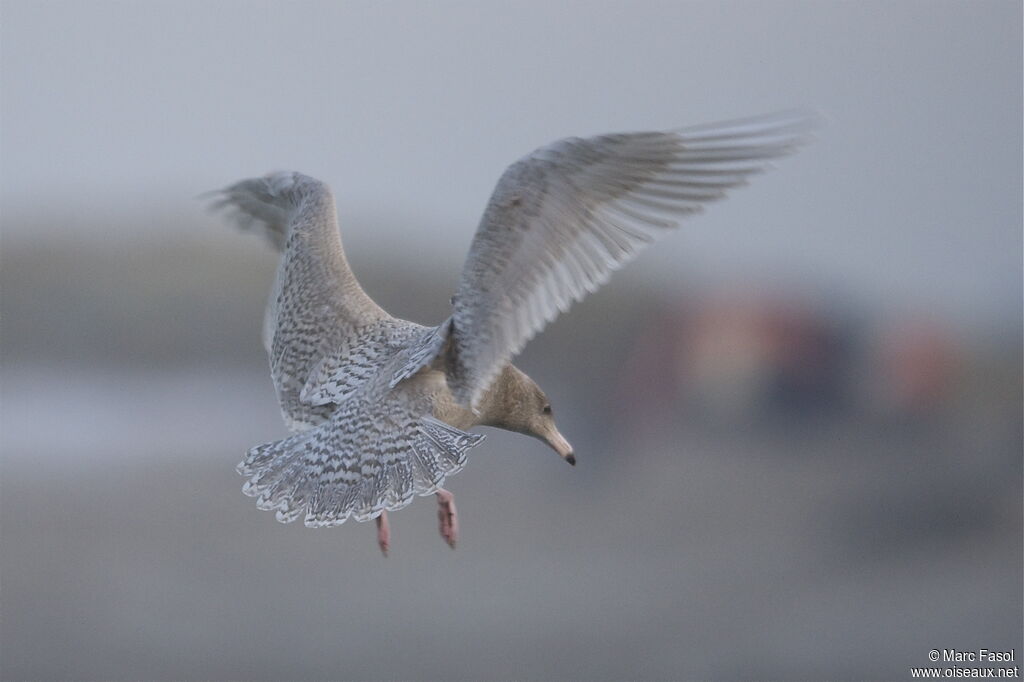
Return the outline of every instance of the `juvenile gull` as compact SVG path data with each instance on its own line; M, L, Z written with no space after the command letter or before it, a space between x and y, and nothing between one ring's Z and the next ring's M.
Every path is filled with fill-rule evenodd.
M330 190L321 182L298 173L284 172L239 182L216 193L215 208L223 209L240 228L261 232L282 254L264 318L263 339L284 420L293 436L252 448L237 470L248 479L242 490L284 523L303 517L307 527L337 526L351 517L358 521L377 520L379 545L386 555L391 540L386 513L407 506L415 495L437 495L441 535L453 548L459 531L454 499L441 485L466 464L468 451L485 438L466 430L483 424L540 438L570 464L576 464L572 447L556 428L550 403L536 383L509 362L549 321L599 286L646 245L677 226L678 219L695 214L806 141L812 118L798 112L657 132L642 132L564 139L537 150L511 165L500 178L475 234L455 293L451 317L432 328L391 317L363 291L346 262Z

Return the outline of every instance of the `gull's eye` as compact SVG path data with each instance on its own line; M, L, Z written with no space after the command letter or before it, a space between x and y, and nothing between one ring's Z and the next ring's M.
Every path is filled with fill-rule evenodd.
M546 415L551 415L552 413L552 409L550 404L545 404L542 409L542 413Z

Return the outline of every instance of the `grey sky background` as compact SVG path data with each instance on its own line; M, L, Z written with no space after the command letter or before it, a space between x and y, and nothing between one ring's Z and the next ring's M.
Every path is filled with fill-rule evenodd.
M203 213L194 195L270 169L296 169L326 180L334 187L352 260L385 246L416 250L456 270L494 183L506 165L537 146L563 136L679 126L794 107L816 108L828 119L817 143L689 225L643 258L639 269L673 287L693 276L790 281L842 291L891 310L924 309L975 328L1019 328L1021 309L1021 6L1019 2L214 2L6 2L2 3L2 172L3 234L7 244L36 239L107 239L129 228L134 236L155 232L146 215L180 215L182 237L234 238Z
M1022 569L1022 6L1020 0L991 1L493 2L397 2L0 0L0 260L2 337L0 678L42 680L594 679L905 680L933 647L1008 649L1021 641ZM434 325L450 313L448 297L481 212L503 168L529 151L563 136L682 126L796 107L818 110L827 121L816 142L686 225L533 340L515 362L543 386L580 461L570 468L537 441L494 429L452 486L463 525L456 553L437 538L435 505L427 498L392 516L393 556L380 558L372 522L320 532L280 524L243 495L234 467L248 447L285 436L258 333L277 255L205 212L197 194L274 169L298 169L332 184L349 259L368 291L394 313Z

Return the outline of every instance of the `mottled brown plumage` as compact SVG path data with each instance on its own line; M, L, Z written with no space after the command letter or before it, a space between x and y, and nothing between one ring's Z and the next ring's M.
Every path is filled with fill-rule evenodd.
M511 358L550 320L597 287L650 242L676 226L678 218L694 214L805 141L810 119L804 114L786 114L665 132L630 133L560 141L539 149L510 166L499 181L475 235L453 301L452 317L433 329L391 317L365 294L347 264L337 226L332 195L324 184L297 173L281 173L237 183L220 192L214 206L227 209L240 227L261 232L283 252L264 323L264 340L284 420L295 435L251 449L238 470L248 478L244 491L286 523L302 516L308 526L336 526L352 516L361 522L376 517L384 551L391 541L384 513L407 505L415 495L439 494L441 533L454 546L457 524L453 499L440 485L465 465L468 451L484 438L467 431L478 425L492 426L540 438L571 464L576 462L571 447L555 426L550 404L534 381L510 364Z

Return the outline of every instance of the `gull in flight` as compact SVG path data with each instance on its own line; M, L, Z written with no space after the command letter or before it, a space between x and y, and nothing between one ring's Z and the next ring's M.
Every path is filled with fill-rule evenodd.
M377 521L379 546L386 556L391 537L386 513L406 507L416 495L437 497L441 536L454 548L459 524L453 496L441 487L446 478L465 467L468 452L485 438L467 430L483 424L539 438L571 465L576 461L572 446L557 429L549 401L536 383L510 362L526 343L558 314L603 284L613 272L678 224L806 142L814 119L804 113L787 113L660 132L641 132L564 139L539 149L512 164L500 178L475 233L452 302L451 316L433 328L391 317L364 292L346 262L330 189L318 180L290 171L244 180L215 193L213 208L222 210L240 228L261 233L282 253L265 314L263 338L278 399L290 437L253 447L237 468L247 480L242 491L284 523L303 518L307 527L337 526L348 519Z

